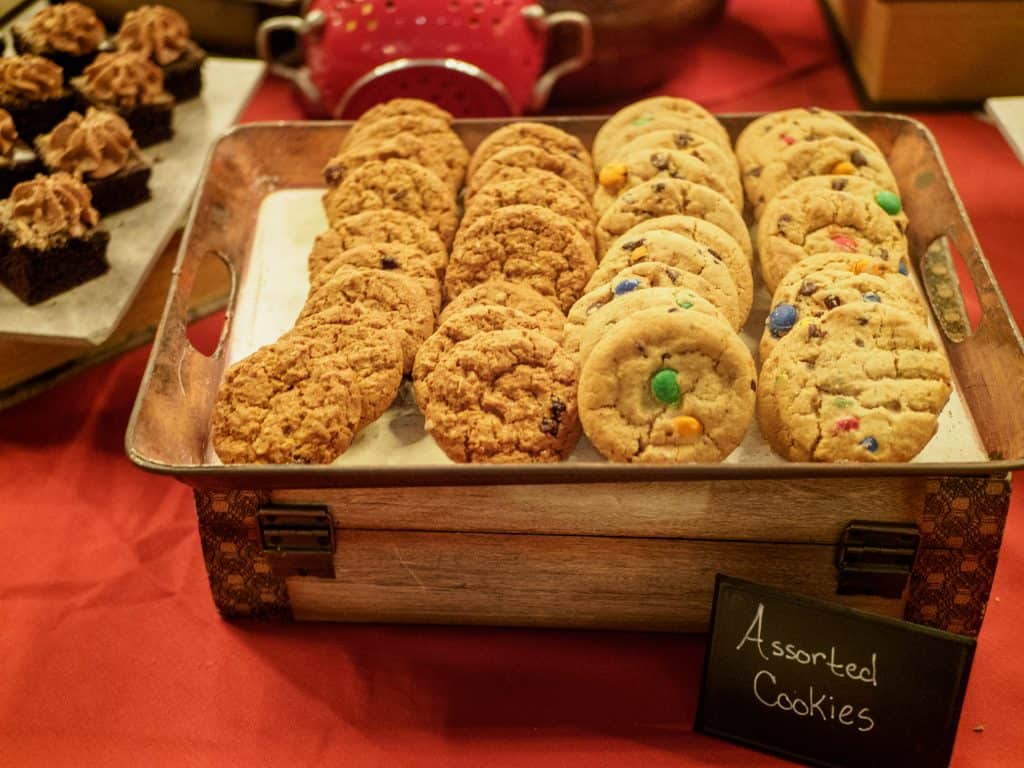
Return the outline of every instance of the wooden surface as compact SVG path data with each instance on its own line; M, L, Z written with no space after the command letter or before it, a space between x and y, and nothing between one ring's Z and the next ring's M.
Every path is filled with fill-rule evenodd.
M540 626L687 631L706 631L715 574L720 572L887 615L902 616L905 600L835 596L834 548L828 546L595 537L429 533L351 530L342 532L335 557L336 580L290 577L287 583L294 618L305 620Z
M894 2L883 0L825 0L843 37L867 95L876 102L980 101L989 96L1014 95L1024 92L1024 58L1019 54L1024 31L1024 2L1009 0L970 2L935 0L924 2Z
M0 338L0 408L10 406L89 368L145 343L152 339L163 310L180 241L180 235L176 235L168 245L122 321L111 337L102 345L87 348L64 345L50 345ZM207 259L200 265L189 304L191 318L202 317L223 306L229 293L230 279L227 271L217 259Z
M327 504L343 537L348 528L436 531L543 533L607 536L671 537L835 544L849 521L857 519L890 522L913 522L924 507L926 478L872 478L666 483L632 483L532 486L528 485L403 488L312 489L272 491L273 504Z

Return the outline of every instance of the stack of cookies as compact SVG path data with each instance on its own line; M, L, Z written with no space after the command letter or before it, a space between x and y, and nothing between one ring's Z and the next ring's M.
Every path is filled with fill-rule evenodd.
M562 348L564 313L580 296L595 269L593 196L595 181L589 153L579 139L551 125L524 122L507 125L484 138L469 161L464 198L464 212L444 281L447 304L438 329L419 351L413 372L414 390L429 433L449 457L459 462L546 462L562 460L571 452L580 434L576 403L577 372L575 359Z
M746 193L756 220L761 275L773 298L760 345L761 369L757 415L764 438L778 454L795 461L907 461L917 455L936 431L938 417L951 392L949 363L928 325L926 307L909 273L906 220L894 176L877 144L839 115L820 109L792 109L763 116L749 124L738 138L736 149Z
M324 168L328 189L323 200L330 228L317 237L308 258L310 292L293 328L276 341L229 368L219 392L213 421L213 446L225 463L330 463L346 450L360 429L375 421L394 402L405 374L410 372L421 344L432 334L441 305L441 289L457 219L456 196L470 156L451 126L451 115L430 103L401 98L371 109L352 127L339 150Z
M580 369L579 405L582 427L598 451L611 460L634 462L718 462L738 447L754 417L756 373L752 357L737 333L748 317L753 300L752 246L742 214L743 199L737 162L725 129L709 112L691 101L663 96L631 104L611 117L596 134L592 150L599 181L593 200L599 217L595 235L600 261L586 288L588 292L569 309L564 347L578 358Z

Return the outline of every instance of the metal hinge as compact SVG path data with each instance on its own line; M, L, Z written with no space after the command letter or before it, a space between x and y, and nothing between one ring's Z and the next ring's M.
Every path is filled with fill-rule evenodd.
M838 577L837 595L873 595L898 599L905 589L915 560L921 534L916 525L880 523L853 521L847 526L842 535L837 555Z
M322 578L335 578L334 562L335 540L333 520L326 507L300 507L265 505L256 515L260 545L268 563L275 574L283 578L291 576L310 576Z

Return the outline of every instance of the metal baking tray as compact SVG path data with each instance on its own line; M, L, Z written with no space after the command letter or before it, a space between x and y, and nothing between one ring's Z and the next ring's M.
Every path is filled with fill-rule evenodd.
M262 62L208 57L203 67L204 87L200 97L177 106L174 112L175 137L171 140L142 150L153 165L150 201L103 218L100 225L112 233L107 254L111 267L107 274L35 306L27 306L5 287L0 286L0 336L37 342L91 346L101 344L114 332L173 233L181 226L212 143L232 125L262 77L264 66Z
M793 477L936 475L997 475L1024 466L1024 343L987 264L932 136L920 122L899 115L854 113L845 115L882 147L898 180L910 222L909 243L912 262L938 282L927 285L935 330L949 354L955 378L953 395L931 443L913 463L788 463L768 451L755 422L741 447L722 464L628 465L605 462L584 439L567 462L543 465L459 465L448 461L422 429L422 419L406 390L386 415L364 432L334 465L220 465L210 447L209 435L212 407L225 367L290 328L306 294L305 257L314 236L327 226L318 202L322 189L321 169L348 130L349 123L279 123L242 126L225 135L212 150L185 235L168 301L125 439L129 457L141 468L171 475L200 488L255 488L651 481ZM220 342L212 356L204 356L190 346L186 334L186 307L194 276L203 258L221 258L233 274L233 292ZM980 319L972 332L944 238L961 254L975 291ZM743 338L755 347L771 301L754 268L757 298ZM545 118L589 144L604 117ZM469 148L509 120L462 120L454 125ZM734 137L757 115L719 116Z

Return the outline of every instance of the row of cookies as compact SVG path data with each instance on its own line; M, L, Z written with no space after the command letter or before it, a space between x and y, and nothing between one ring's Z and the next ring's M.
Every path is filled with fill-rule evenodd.
M425 102L401 98L372 108L354 125L324 171L329 187L322 200L330 228L317 236L308 258L309 293L293 327L277 340L228 368L219 391L213 419L212 446L224 463L330 463L347 450L358 431L376 420L392 403L421 346L433 330L441 304L441 287L456 219L455 193L450 183L425 164L444 141L455 168L469 157L450 128L451 115ZM418 125L419 134L407 130Z
M522 122L509 124L487 135L476 148L468 165L462 221L455 240L445 280L446 306L437 329L420 350L413 371L414 392L429 434L451 459L462 462L548 462L566 459L580 435L576 404L577 370L575 359L562 348L565 311L582 293L595 268L593 195L594 179L589 153L579 139L549 124Z
M737 164L725 129L708 111L686 99L659 97L629 105L605 122L595 136L593 150L600 183L594 199L599 213L597 236L602 259L588 286L588 293L570 310L566 330L568 348L578 350L580 366L579 409L584 432L603 456L619 462L720 462L740 444L753 419L757 378L752 357L737 333L747 320L753 301L752 248L742 214L743 199Z
M895 179L883 153L873 140L839 115L815 108L786 110L757 118L739 135L736 148L751 209L758 220L757 241L762 276L773 297L759 349L762 364L758 398L758 419L762 435L775 452L793 461L908 461L918 454L937 431L938 418L952 390L948 360L927 323L927 308L910 274L907 237L908 224Z
M201 88L201 66L206 54L191 40L188 23L178 11L158 5L144 6L126 14L117 34L107 43L105 30L93 11L80 3L73 2L42 8L26 24L14 26L13 34L18 55L0 58L0 107L10 112L20 135L28 142L52 129L75 108L82 112L91 107L117 112L130 126L141 147L172 138L172 116L175 103L197 96Z

